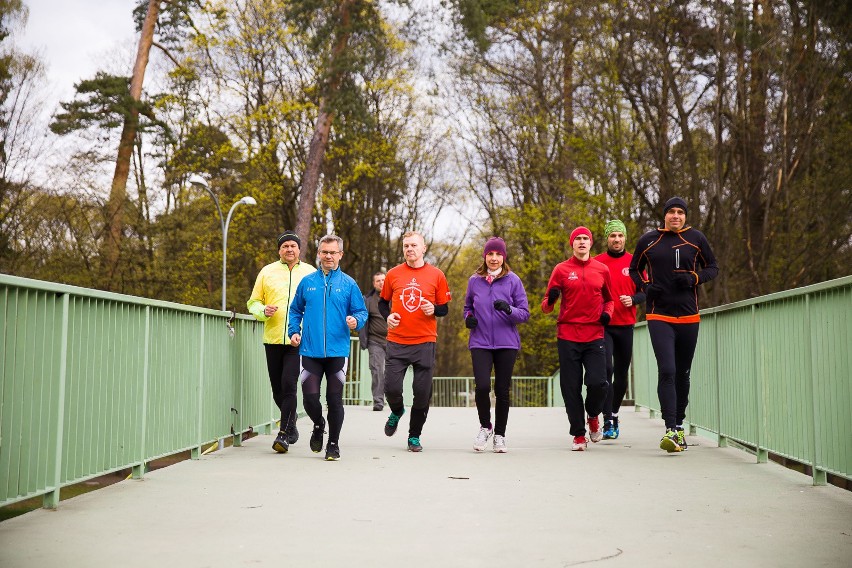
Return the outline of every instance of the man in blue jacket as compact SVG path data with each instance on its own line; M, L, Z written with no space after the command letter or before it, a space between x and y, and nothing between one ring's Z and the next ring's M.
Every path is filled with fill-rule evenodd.
M291 344L299 347L302 369L299 377L302 387L304 409L314 424L309 446L316 454L322 450L326 421L323 417L320 399L320 386L323 375L327 378L326 399L328 410L329 439L326 448L325 460L334 461L340 459L339 438L344 416L342 397L350 351L350 330L358 330L367 322L368 315L363 298L355 281L340 270L339 265L343 252L343 240L335 235L325 235L319 242L319 264L321 269L302 279L290 307L288 330Z

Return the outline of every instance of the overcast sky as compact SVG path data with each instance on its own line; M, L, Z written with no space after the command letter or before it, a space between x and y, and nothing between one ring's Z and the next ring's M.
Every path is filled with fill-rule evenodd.
M93 77L96 71L103 68L110 55L126 50L128 45L133 45L135 34L132 19L134 0L23 0L29 10L29 19L22 34L18 35L18 45L25 52L39 51L47 67L47 74L54 91L51 98L66 100L73 94L73 84L79 80ZM130 67L125 72L130 73Z

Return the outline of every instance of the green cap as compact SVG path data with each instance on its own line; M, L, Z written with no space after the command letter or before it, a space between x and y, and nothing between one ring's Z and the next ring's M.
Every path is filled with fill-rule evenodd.
M626 228L625 224L621 221L617 219L614 219L607 222L605 226L604 232L604 236L607 237L614 232L620 232L626 236Z

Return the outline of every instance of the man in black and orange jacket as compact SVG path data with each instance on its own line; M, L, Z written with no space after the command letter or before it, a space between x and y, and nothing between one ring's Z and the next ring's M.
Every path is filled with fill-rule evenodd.
M663 209L664 227L646 233L638 240L629 271L631 278L646 295L646 320L658 367L658 394L666 430L659 446L669 452L679 452L687 448L683 425L688 404L690 369L697 341L700 316L696 287L715 278L719 271L715 257L705 236L699 231L686 225L687 205L683 198L673 197L666 202ZM641 277L644 270L648 279Z

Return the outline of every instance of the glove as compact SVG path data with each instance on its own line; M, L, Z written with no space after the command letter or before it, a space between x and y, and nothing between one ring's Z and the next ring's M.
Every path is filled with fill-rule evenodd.
M478 320L472 315L471 315L465 318L465 325L467 329L471 329L475 328L478 324Z
M512 310L510 305L506 301L502 300L496 300L493 305L496 310L504 312L506 315L510 315Z
M599 322L605 326L609 324L611 317L607 312L602 312L600 318L599 317Z
M678 273L674 275L674 281L678 288L686 290L690 289L696 286L697 280L696 276L694 272L688 272L686 273Z
M653 300L663 293L663 290L661 286L653 283L646 286L645 290L646 296L646 300Z
M547 301L548 305L553 305L560 294L559 288L555 287L549 289L547 293Z

